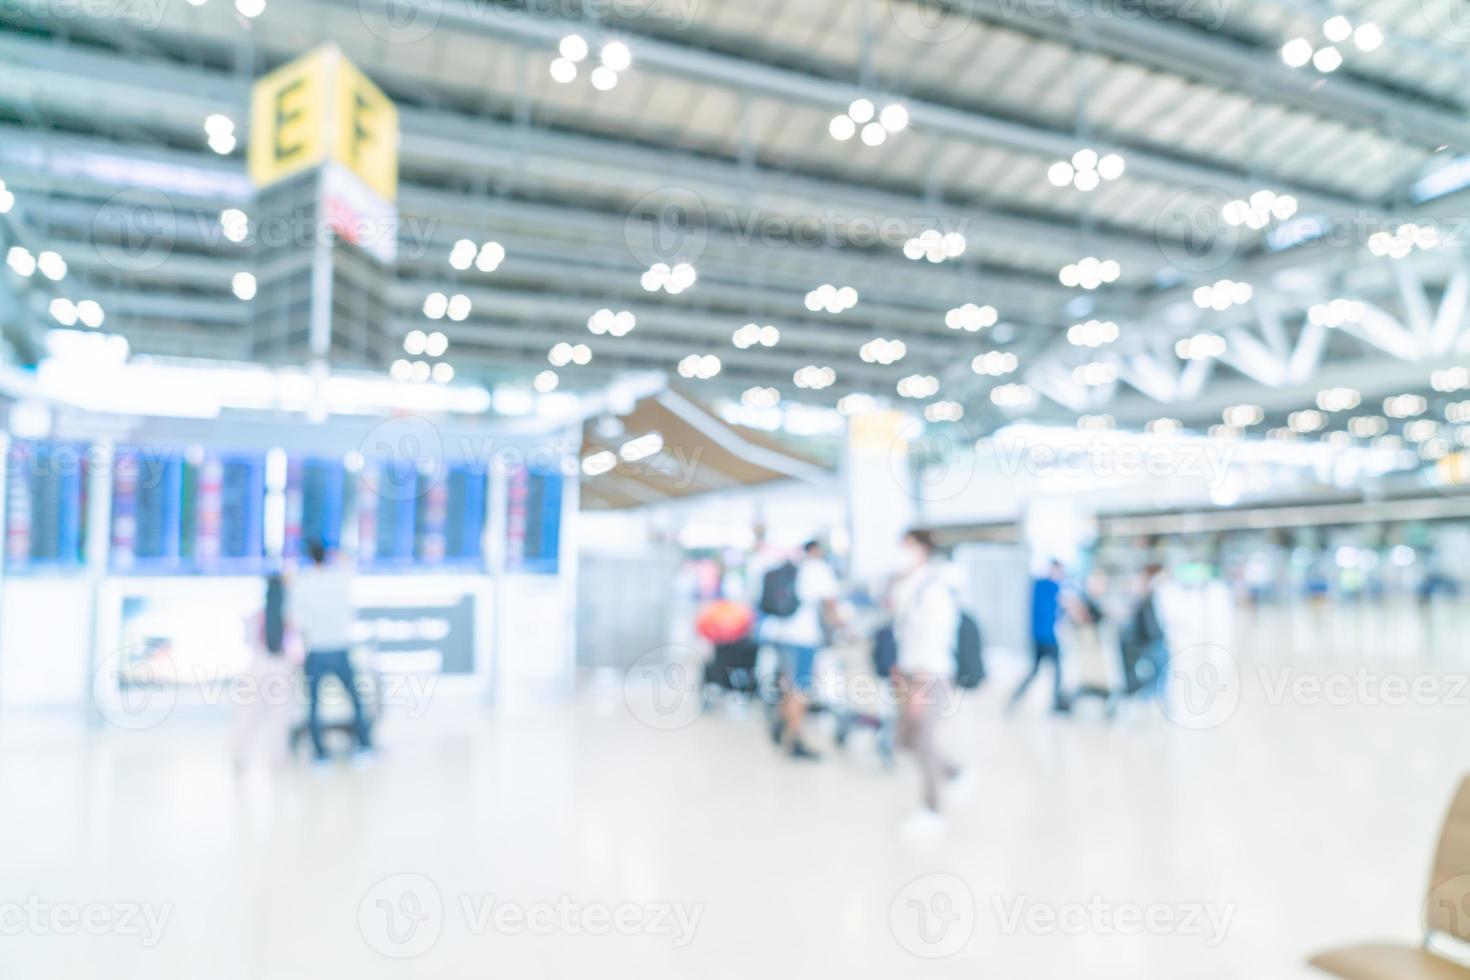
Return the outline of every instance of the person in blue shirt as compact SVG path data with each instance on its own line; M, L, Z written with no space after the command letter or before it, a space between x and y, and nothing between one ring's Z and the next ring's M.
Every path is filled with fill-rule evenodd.
M1044 663L1049 661L1053 672L1053 710L1059 714L1069 711L1069 705L1063 693L1057 627L1062 614L1061 586L1064 576L1064 566L1054 559L1049 565L1046 575L1033 581L1031 605L1031 632L1033 648L1033 661L1031 670L1010 698L1010 708L1014 709L1039 674Z

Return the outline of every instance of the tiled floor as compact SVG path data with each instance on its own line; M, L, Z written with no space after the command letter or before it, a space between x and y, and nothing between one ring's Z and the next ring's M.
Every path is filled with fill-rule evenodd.
M1332 942L1374 937L1414 939L1432 842L1443 809L1470 756L1470 692L1451 689L1466 670L1459 614L1400 610L1247 617L1214 654L1180 664L1235 685L1208 715L1141 713L1113 724L1092 713L1057 721L1036 701L1009 720L998 709L1016 664L996 664L994 681L947 722L945 740L980 778L976 799L953 810L948 836L932 845L903 844L895 828L916 800L912 770L882 771L865 741L808 766L776 759L754 716L717 709L669 731L639 719L619 686L589 688L569 702L494 709L443 699L422 720L390 719L381 733L386 752L373 769L257 771L237 780L228 758L228 724L182 716L143 732L83 728L67 717L7 718L0 734L0 978L244 978L747 977L1216 978L1307 977L1303 957ZM1449 679L1413 704L1392 704L1391 677ZM1334 678L1319 697L1302 677ZM94 936L69 918L90 915Z

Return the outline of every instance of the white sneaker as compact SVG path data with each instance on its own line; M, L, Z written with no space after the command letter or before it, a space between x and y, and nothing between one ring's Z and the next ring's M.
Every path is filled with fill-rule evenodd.
M943 836L947 826L944 816L927 808L922 808L903 820L900 826L900 836L905 840L911 842L922 842L931 841Z

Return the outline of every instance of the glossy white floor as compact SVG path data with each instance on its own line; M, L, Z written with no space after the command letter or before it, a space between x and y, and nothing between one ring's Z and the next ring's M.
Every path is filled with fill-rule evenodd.
M85 730L68 718L8 718L0 735L0 977L162 978L788 977L1213 978L1307 977L1303 957L1334 942L1376 937L1414 939L1434 834L1451 791L1470 761L1464 667L1456 616L1399 611L1274 614L1239 630L1226 658L1181 661L1221 699L1109 723L1092 712L1061 721L1044 713L1041 694L1009 720L998 710L1015 665L999 664L994 682L949 720L945 740L980 778L975 800L951 810L949 833L935 845L902 844L894 828L916 801L913 770L882 771L865 741L808 766L776 759L754 716L718 709L670 731L651 726L630 711L620 687L587 690L569 702L494 710L442 701L420 720L389 719L380 735L387 751L371 770L260 770L237 780L228 757L228 725L177 718L149 731ZM1399 704L1393 677L1450 679ZM1315 695L1306 677L1344 678Z

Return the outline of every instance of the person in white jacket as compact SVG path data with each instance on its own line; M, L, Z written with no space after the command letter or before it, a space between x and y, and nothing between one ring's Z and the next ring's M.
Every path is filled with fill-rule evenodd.
M914 753L922 772L922 809L910 820L916 831L940 827L940 785L957 779L962 771L942 754L936 742L937 728L952 694L952 681L955 669L954 655L960 615L957 598L935 559L937 547L928 531L911 530L903 536L903 570L893 584L889 599L893 610L896 651L894 681L898 704L898 745Z

